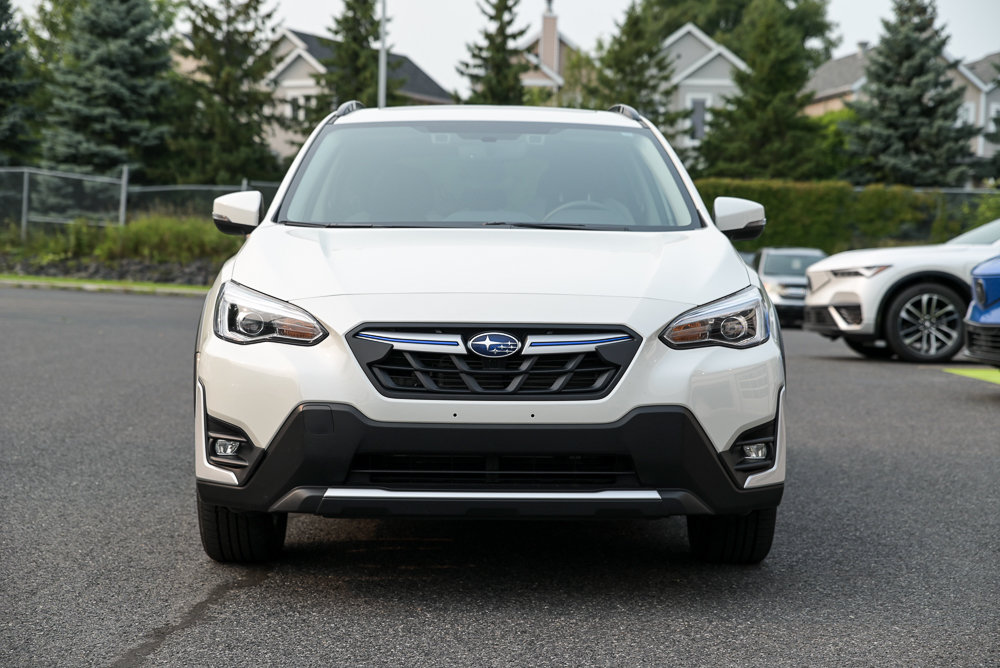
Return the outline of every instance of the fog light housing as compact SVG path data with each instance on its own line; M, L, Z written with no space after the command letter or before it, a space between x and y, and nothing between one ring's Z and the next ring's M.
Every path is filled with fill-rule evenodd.
M242 442L235 440L222 438L213 439L213 445L214 453L218 456L235 456L237 455L242 444Z
M742 445L742 454L744 459L748 461L760 461L768 458L768 444L767 442Z
M836 305L834 308L847 325L860 325L862 321L862 315L861 304L856 305Z

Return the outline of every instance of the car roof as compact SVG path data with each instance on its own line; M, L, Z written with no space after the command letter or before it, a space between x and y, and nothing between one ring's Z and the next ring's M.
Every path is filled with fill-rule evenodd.
M578 124L631 128L641 127L638 122L616 112L542 107L473 105L429 105L425 106L405 106L382 108L362 108L336 118L337 125L389 122L465 121L508 122L535 122L561 124Z

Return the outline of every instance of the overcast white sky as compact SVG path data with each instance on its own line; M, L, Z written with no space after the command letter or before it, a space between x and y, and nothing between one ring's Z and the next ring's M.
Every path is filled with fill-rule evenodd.
M468 57L466 43L477 41L479 32L485 25L485 19L478 9L476 0L386 0L390 19L390 44L394 51L408 56L446 89L468 93L466 81L455 72L456 63ZM976 60L987 54L1000 51L1000 0L937 0L939 20L945 24L951 37L948 47L951 56L965 60ZM558 17L560 31L580 47L592 51L598 37L606 37L615 32L615 23L621 20L631 0L554 0L553 7ZM891 16L891 0L829 0L828 14L842 40L834 55L843 55L856 48L859 41L877 42L881 29L880 19ZM343 6L342 0L276 0L279 15L286 27L325 35ZM546 0L521 0L518 11L518 27L527 25L529 34L539 30ZM15 5L29 12L38 0L14 0Z

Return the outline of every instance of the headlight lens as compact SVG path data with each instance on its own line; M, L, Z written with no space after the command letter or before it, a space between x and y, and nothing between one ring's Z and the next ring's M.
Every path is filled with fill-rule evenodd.
M879 265L873 266L845 269L830 271L834 276L839 278L854 277L861 277L870 278L889 268L892 265Z
M987 298L985 284L981 277L974 280L974 290L975 296L980 305L984 308L987 304Z
M328 334L319 323L307 312L297 307L255 291L234 282L226 282L221 289L216 306L214 329L216 335L227 341L244 344L272 341L301 345L314 345Z
M769 322L764 298L758 288L751 286L746 289L717 301L692 309L672 321L660 335L660 339L669 346L676 348L686 348L712 345L739 348L751 347L766 342L769 337Z

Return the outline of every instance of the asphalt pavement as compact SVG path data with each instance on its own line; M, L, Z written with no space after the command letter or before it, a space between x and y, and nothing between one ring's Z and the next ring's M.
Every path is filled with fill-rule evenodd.
M0 289L0 666L577 666L1000 666L1000 493L1000 385L944 372L968 364L920 365L862 360L841 344L801 331L788 331L788 480L771 555L757 567L709 566L688 556L683 520L608 522L375 521L292 517L283 561L257 568L216 565L201 551L194 505L191 367L199 298Z

